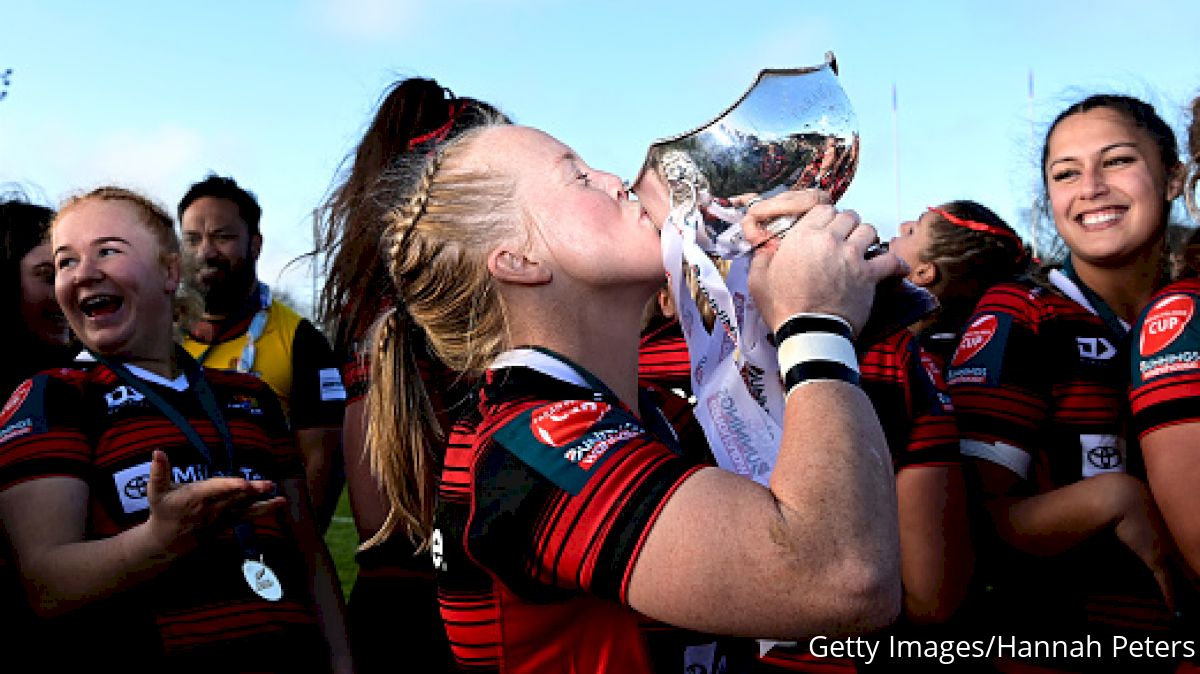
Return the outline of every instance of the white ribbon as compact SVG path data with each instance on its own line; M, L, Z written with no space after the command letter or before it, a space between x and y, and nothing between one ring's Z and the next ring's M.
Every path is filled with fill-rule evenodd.
M766 485L776 462L781 436L785 395L779 373L775 348L766 340L769 330L752 301L747 284L750 256L737 257L733 261L725 279L697 242L697 233L703 226L702 215L692 203L673 207L662 231L662 251L670 289L689 351L692 387L696 400L695 412L719 466ZM694 269L701 301L706 302L716 316L711 332L705 326L695 299L683 279L684 264Z

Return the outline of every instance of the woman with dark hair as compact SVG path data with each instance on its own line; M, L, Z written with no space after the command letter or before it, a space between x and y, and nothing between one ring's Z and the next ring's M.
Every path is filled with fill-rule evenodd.
M1001 218L984 205L968 200L955 200L926 210L919 218L901 224L897 235L888 246L910 266L909 280L933 293L938 298L939 309L934 315L913 327L922 345L943 371L958 342L967 320L985 291L999 282L1013 280L1027 270L1031 258L1019 235Z
M20 317L6 339L10 349L0 365L0 399L6 400L20 383L41 370L68 365L78 351L65 318L54 295L54 272L48 238L49 225L54 216L53 209L31 203L22 192L14 190L0 195L0 242L4 277L0 289L0 309L6 317ZM11 559L6 549L0 555L0 609L11 643L19 652L35 657L44 645L36 642L35 618L28 605ZM0 426L0 437L8 430L6 420Z
M388 496L375 476L384 467L370 463L365 442L364 400L369 384L369 331L379 314L395 301L396 293L380 248L385 208L370 197L379 179L403 154L429 152L439 143L478 123L485 114L498 114L490 105L473 99L458 97L432 79L413 78L395 82L384 96L371 123L352 156L352 163L318 213L321 248L327 259L327 279L321 295L320 316L342 362L347 401L343 431L346 482L361 546L356 556L358 574L348 602L348 622L360 672L394 671L398 659L416 671L441 672L449 665L449 650L442 621L437 612L434 572L428 558L403 533L382 537L378 535L388 517ZM418 341L411 353L433 398L432 406L438 417L437 437L443 437L455 415L462 413L467 391L457 374L448 369Z
M1110 645L1117 639L1163 638L1171 627L1174 598L1171 541L1148 489L1137 439L1128 433L1129 409L1127 402L1129 326L1166 280L1167 253L1164 241L1171 201L1180 195L1184 174L1173 132L1149 104L1123 95L1094 95L1064 110L1049 128L1042 153L1042 185L1066 256L1048 261L1034 278L996 285L986 292L964 330L946 371L966 455L971 457L1000 549L985 557L995 582L994 631L1045 640L1095 639ZM1031 651L1000 663L1004 671L1097 669L1102 664L1067 648L1051 652ZM1135 660L1115 651L1108 666L1143 671L1174 668L1175 659Z
M49 208L30 203L19 193L0 195L0 239L4 280L0 287L0 311L2 315L20 319L10 330L7 340L9 347L8 355L0 365L0 397L6 398L19 383L40 370L70 363L77 349L72 341L69 327L53 294L54 273L47 234L54 212Z

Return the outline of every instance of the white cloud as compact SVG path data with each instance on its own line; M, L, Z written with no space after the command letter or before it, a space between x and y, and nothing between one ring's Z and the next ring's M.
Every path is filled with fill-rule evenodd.
M309 17L319 29L350 40L376 41L401 35L411 27L417 27L428 3L423 0L312 0L309 6Z

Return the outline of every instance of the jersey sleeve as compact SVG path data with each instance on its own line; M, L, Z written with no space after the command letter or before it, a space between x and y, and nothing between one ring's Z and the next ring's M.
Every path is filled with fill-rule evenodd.
M1038 333L1039 321L1038 309L1031 289L1015 284L1003 284L990 289L981 300L963 332L946 372L947 383L953 400L962 454L1000 464L1024 478L1028 478L1038 435L1049 420L1050 400L1049 387L1054 378L1052 359Z
M954 420L952 405L937 367L907 330L902 330L872 346L860 358L863 389L871 400L887 439L896 471L912 466L953 464L959 461L958 435Z
M1200 348L1200 316L1196 315L1197 301L1200 297L1200 282L1193 279L1177 290L1173 285L1155 297L1134 326L1135 341L1131 360L1130 399L1133 417L1133 426L1139 439L1153 431L1167 426L1200 421Z
M92 451L80 417L85 404L80 390L62 379L44 373L36 375L18 386L0 413L0 491L19 483L44 477L75 477L86 480L90 474Z
M675 453L649 434L633 415L606 402L575 400L534 405L518 414L492 435L492 444L478 470L475 484L476 502L466 537L470 553L516 592L536 597L548 591L584 591L627 604L628 579L650 528L673 491L700 466Z
M346 398L346 394L337 360L327 341L310 321L303 319L298 325L293 343L293 375L290 402L292 424L294 428L337 427L342 425Z
M959 435L954 408L941 371L934 358L927 353L917 340L913 339L909 345L906 367L911 394L913 422L905 453L896 461L896 469L915 466L954 465L961 462Z

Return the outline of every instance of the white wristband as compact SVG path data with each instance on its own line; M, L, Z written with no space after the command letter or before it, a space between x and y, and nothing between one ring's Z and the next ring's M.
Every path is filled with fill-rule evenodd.
M806 332L789 336L778 347L778 359L781 374L787 374L794 366L811 361L826 361L840 363L858 374L859 367L853 343L841 335L822 332Z

